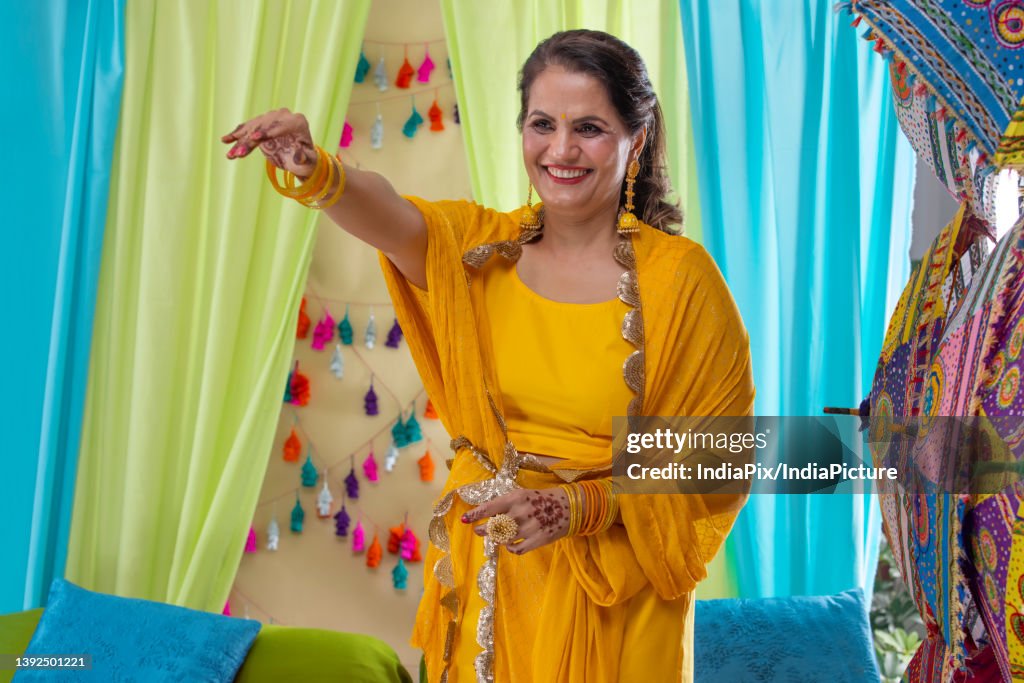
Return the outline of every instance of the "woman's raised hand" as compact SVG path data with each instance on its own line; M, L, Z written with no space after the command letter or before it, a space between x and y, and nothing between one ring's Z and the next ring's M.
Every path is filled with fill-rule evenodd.
M227 153L228 160L247 156L258 147L269 160L278 168L292 173L300 178L304 179L312 175L316 167L317 155L306 117L299 113L293 113L286 109L279 109L251 119L237 126L232 132L222 136L221 141L226 144L234 143Z

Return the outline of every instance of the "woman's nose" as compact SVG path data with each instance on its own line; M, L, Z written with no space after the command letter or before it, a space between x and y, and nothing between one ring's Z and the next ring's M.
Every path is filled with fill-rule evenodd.
M550 148L552 154L557 160L562 161L571 159L575 154L575 143L571 128L563 125L558 128L554 133L551 141Z

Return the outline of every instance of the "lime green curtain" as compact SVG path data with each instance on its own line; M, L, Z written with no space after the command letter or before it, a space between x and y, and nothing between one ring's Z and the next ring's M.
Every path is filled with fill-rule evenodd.
M644 59L666 117L670 174L686 215L686 235L701 240L700 222L686 76L686 68L678 0L489 0L483 3L466 0L442 0L442 7L475 200L485 205L505 211L522 205L526 200L527 178L523 168L520 139L514 124L519 110L517 85L518 71L538 42L558 31L576 28L601 30L612 33L637 49Z
M222 609L236 571L269 456L294 343L295 319L314 242L316 214L276 195L265 179L262 156L229 163L219 137L247 118L282 106L307 115L315 138L331 150L340 135L370 0L132 0L127 7L125 82L102 259L67 574L68 578L92 589L212 610Z

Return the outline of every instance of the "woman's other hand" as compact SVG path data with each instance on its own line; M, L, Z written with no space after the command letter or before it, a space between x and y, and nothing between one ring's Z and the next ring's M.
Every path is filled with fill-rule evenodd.
M234 143L227 153L228 160L247 156L258 147L267 159L278 168L292 173L300 178L305 179L312 175L316 167L317 155L307 120L301 113L293 113L286 109L279 109L256 117L238 125L232 132L222 136L221 141L226 144Z
M518 489L480 505L466 513L462 518L463 523L470 524L482 522L474 527L474 533L480 536L486 536L486 520L498 514L507 514L515 520L519 533L506 547L511 553L522 554L564 537L569 529L569 505L567 493L560 487L545 489Z

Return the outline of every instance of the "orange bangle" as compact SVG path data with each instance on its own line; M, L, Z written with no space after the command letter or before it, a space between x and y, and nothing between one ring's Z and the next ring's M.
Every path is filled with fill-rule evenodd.
M317 164L313 174L299 187L294 187L295 175L284 170L285 188L279 183L277 176L277 169L270 160L266 160L266 171L271 184L278 193L289 198L300 199L314 194L321 189L320 184L326 171L326 153L317 148Z

